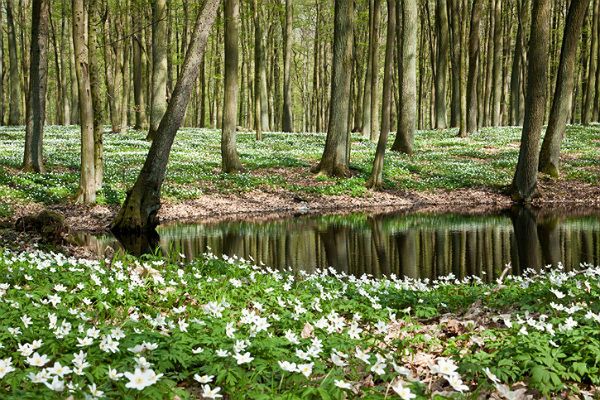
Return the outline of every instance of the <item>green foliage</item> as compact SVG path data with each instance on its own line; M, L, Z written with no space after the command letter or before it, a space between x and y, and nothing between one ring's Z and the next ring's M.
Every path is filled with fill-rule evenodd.
M309 194L326 195L346 195L358 197L371 195L363 188L369 176L375 149L374 144L355 133L352 137L352 157L351 166L355 175L349 179L333 179L312 175L308 169L319 161L325 141L325 135L310 133L295 134L265 133L263 141L256 141L253 133L239 133L238 148L246 172L236 175L220 174L220 134L214 130L185 128L178 133L171 156L163 193L166 200L175 201L193 199L205 193L231 193L248 192L256 189L271 190L275 188ZM414 156L409 156L387 151L384 174L386 189L427 191L437 189L486 188L498 190L509 185L515 167L519 148L520 128L487 128L467 139L456 138L456 130L417 132ZM4 198L16 202L37 202L48 204L66 202L76 193L79 177L79 131L77 127L48 126L46 130L44 151L48 172L41 175L24 173L19 170L22 159L23 128L3 128L0 132L0 192ZM132 131L126 134L105 135L105 182L98 201L109 204L120 204L143 164L149 145L145 138L146 132ZM599 127L570 126L563 147L564 160L561 170L564 178L599 185L600 148L597 144Z

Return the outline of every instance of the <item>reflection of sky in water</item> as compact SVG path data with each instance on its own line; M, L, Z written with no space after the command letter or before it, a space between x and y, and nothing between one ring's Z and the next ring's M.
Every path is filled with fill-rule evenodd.
M290 267L295 270L309 270L330 266L354 275L369 274L377 275L388 274L405 275L410 277L431 278L452 273L459 277L476 274L487 280L497 278L508 263L512 265L513 273L518 274L528 267L538 268L542 266L562 262L569 269L584 262L600 266L600 214L582 217L559 215L537 216L535 212L522 209L503 214L484 216L464 216L453 214L400 214L378 215L355 214L344 216L304 216L265 222L238 221L213 224L176 224L159 227L159 252L176 259L182 254L189 260L205 252L234 255L279 268ZM85 241L88 247L102 254L109 245L116 249L122 247L111 235L97 236L81 235L80 240ZM133 254L147 252L153 248L152 240L142 240L137 236L121 239Z

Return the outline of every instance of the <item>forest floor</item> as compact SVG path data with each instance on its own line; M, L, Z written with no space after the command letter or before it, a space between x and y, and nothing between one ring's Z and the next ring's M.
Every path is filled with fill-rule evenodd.
M329 178L312 174L309 169L319 161L326 135L307 133L298 134L266 133L263 141L257 142L253 133L239 132L238 147L245 172L235 175L222 174L220 170L220 136L218 131L203 129L182 129L176 138L163 191L163 207L160 212L160 219L185 221L222 219L288 213L340 212L364 209L413 209L437 211L490 211L509 207L511 203L507 190L512 178L519 150L520 128L485 128L468 139L457 138L455 130L417 132L414 155L408 156L388 151L384 173L385 187L384 192L373 192L365 189L376 145L358 135L353 135L351 167L354 176L346 179ZM44 145L47 172L40 175L20 171L24 134L24 127L0 129L0 219L7 221L48 207L66 215L68 225L75 230L105 230L137 175L149 148L144 132L131 131L126 134L105 134L105 181L96 207L73 205L72 198L78 186L79 164L79 128L50 126L46 130ZM570 126L563 144L561 179L555 180L542 175L540 179L540 197L535 201L540 206L600 207L600 125L590 127Z

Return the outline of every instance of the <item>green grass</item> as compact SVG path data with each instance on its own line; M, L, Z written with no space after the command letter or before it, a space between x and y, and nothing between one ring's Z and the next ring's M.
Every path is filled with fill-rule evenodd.
M375 144L357 135L353 135L351 166L356 174L350 179L339 179L313 176L308 170L320 159L325 140L325 134L298 134L266 133L262 142L255 141L253 132L238 134L239 153L247 172L235 176L220 173L220 135L218 131L186 128L178 133L171 156L163 191L164 198L171 201L193 199L205 193L231 193L279 187L285 190L308 194L366 196L367 192L364 187L370 173ZM456 130L417 132L414 155L410 157L393 152L387 152L384 175L386 188L393 190L410 190L425 191L437 189L488 188L498 191L510 184L518 155L520 128L487 128L467 139L456 138ZM79 130L77 126L67 127L50 126L45 129L45 156L48 172L42 175L24 173L18 170L21 164L24 138L24 128L1 128L0 133L0 195L3 203L18 202L35 202L54 204L68 201L75 193L78 185L79 163ZM118 204L124 200L126 190L131 186L139 171L150 144L144 140L145 132L131 131L124 135L105 134L105 184L99 196L99 203ZM571 126L564 141L562 173L564 178L596 185L600 183L600 127Z

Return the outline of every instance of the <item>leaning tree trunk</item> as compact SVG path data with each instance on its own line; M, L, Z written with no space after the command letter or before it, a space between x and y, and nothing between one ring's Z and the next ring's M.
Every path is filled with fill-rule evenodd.
M72 5L72 19L73 29L72 27L75 63L75 70L77 78L81 133L81 163L80 184L77 198L77 202L90 203L96 202L96 192L94 160L94 114L90 78L90 71L86 25L87 19L85 9L84 0L73 0Z
M544 120L544 111L546 99L547 70L548 60L550 21L550 0L533 0L530 41L530 59L536 62L529 62L528 73L524 123L519 156L512 188L514 201L529 203L537 191L537 176L539 157L539 143Z
M397 16L396 20L398 51L400 62L398 66L399 94L399 111L396 137L391 149L403 153L412 154L413 148L417 114L416 73L417 44L418 24L418 7L417 2L402 0L397 7Z
M9 72L9 112L8 125L19 125L21 118L21 96L20 89L19 66L17 50L16 32L13 13L13 0L7 0L6 5L6 13L8 29Z
M150 119L150 126L148 135L148 139L153 140L161 119L167 107L167 44L167 0L156 0L152 2L152 15L153 19L152 30L152 81Z
M283 112L283 122L282 127L284 132L293 132L294 128L293 123L293 113L292 90L291 71L292 53L293 31L293 11L292 0L286 0L285 3L286 4L284 38L284 63Z
M437 41L436 58L435 91L435 128L444 130L447 126L446 115L446 87L448 67L449 35L447 8L446 0L436 0L436 28L438 37Z
M347 147L348 135L348 119L351 79L353 32L353 2L345 0L335 0L333 59L333 67L331 81L331 98L329 110L328 132L324 151L320 162L314 171L332 176L348 176L349 172Z
M572 0L565 23L561 53L553 102L548 125L540 153L539 171L558 178L559 172L560 145L565 133L567 121L571 113L573 95L575 60L583 23L590 0Z
M393 73L394 44L396 33L396 0L387 0L388 17L384 71L383 91L382 96L381 131L379 137L377 146L371 175L366 185L369 188L376 190L383 186L383 172L385 152L386 148L388 135L390 130L391 116L392 77Z
M26 133L23 168L27 171L43 172L43 137L45 117L48 61L47 53L48 49L49 17L49 0L33 0L32 5L31 55L28 103L26 113Z
M237 111L238 105L238 42L239 20L239 0L225 0L225 28L224 47L225 45L224 98L224 106L222 126L221 151L222 159L222 171L228 173L234 173L242 169L236 146Z
M184 63L166 111L159 126L156 137L151 146L143 167L133 187L128 193L127 197L112 225L112 230L118 232L137 232L152 231L158 223L157 213L160 208L160 193L165 174L169 156L175 136L183 120L188 102L194 87L204 55L206 44L220 4L220 0L207 0L197 18Z
M469 61L467 85L467 135L478 132L478 88L479 76L480 34L480 25L482 6L482 0L474 0L472 7L469 37Z

